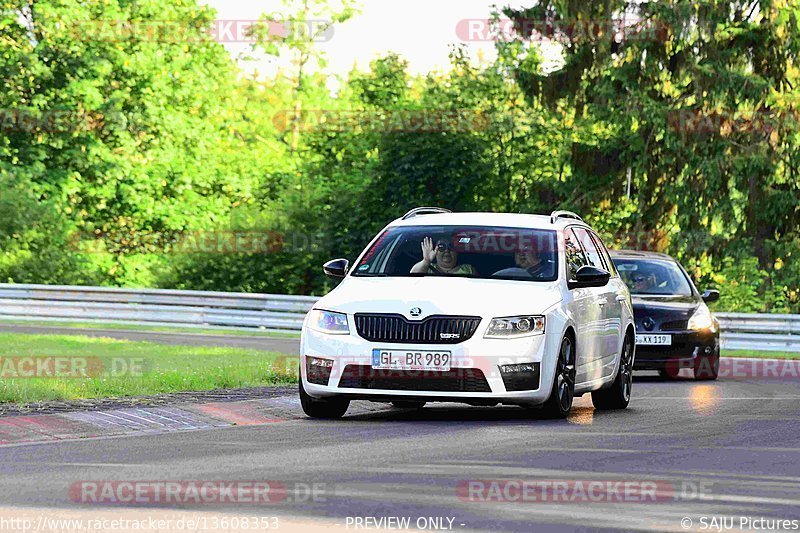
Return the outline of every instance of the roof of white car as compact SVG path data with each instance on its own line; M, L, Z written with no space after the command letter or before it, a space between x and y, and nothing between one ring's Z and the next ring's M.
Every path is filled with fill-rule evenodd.
M514 227L538 229L561 229L567 225L586 224L573 218L561 217L552 222L550 215L529 214L471 212L441 213L416 215L406 219L398 219L392 222L390 226L425 226L429 225L444 226L485 226Z

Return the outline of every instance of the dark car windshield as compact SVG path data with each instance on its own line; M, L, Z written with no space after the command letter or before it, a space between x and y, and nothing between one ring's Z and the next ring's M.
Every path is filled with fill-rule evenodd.
M388 228L380 235L353 270L353 276L455 276L486 279L506 279L526 281L552 281L557 279L557 233L553 230L545 230L484 226L404 226Z
M652 295L692 295L692 290L688 280L682 270L674 261L663 259L614 257L614 262L621 277L629 287L631 294Z

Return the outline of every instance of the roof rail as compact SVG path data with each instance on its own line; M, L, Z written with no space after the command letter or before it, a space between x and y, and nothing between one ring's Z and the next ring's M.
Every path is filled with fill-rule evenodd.
M555 223L558 218L571 218L583 222L583 220L580 216L573 212L565 210L556 210L551 213L551 223Z
M404 220L414 217L418 215L426 214L449 213L453 212L445 208L435 207L417 207L407 212L401 219Z

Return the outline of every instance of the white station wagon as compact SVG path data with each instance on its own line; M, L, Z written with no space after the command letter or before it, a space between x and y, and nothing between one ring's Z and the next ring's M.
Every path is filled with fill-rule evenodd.
M353 399L389 402L400 408L420 408L430 401L462 402L473 405L509 404L541 408L545 417L566 418L576 397L590 392L596 409L625 409L630 401L635 347L635 334L630 296L600 238L577 214L557 210L549 216L521 214L453 213L441 208L421 207L390 223L369 244L352 267L344 258L325 263L325 274L343 281L308 312L302 329L300 399L306 415L316 418L343 417Z

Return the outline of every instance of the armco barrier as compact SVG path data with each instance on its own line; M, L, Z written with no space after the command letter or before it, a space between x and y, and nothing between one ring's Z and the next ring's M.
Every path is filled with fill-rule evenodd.
M800 352L800 315L780 314L714 313L720 323L720 327L723 347L729 349L741 349L773 351Z
M317 297L303 296L150 289L126 289L102 287L0 284L0 319L56 321L72 321L145 325L162 325L200 327L262 328L271 330L300 331L305 313L311 308Z
M191 327L258 328L282 331L300 331L305 314L319 297L285 295L151 289L132 289L103 287L12 284L0 284L0 319L55 321L77 321L142 325L165 325ZM723 348L800 352L800 315L766 314L716 313L721 325Z

